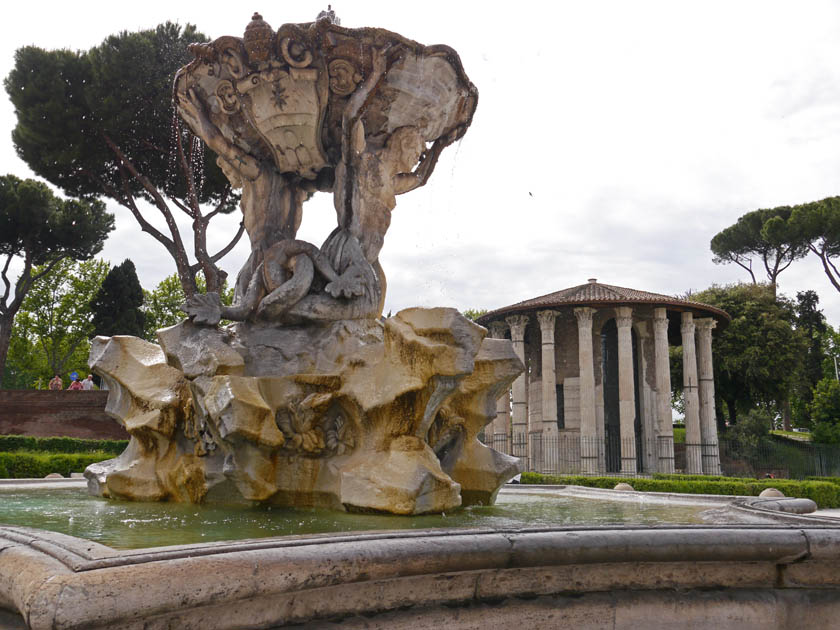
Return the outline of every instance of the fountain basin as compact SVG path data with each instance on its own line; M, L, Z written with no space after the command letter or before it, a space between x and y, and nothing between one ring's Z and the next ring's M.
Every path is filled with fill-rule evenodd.
M23 527L0 527L0 607L13 611L32 628L271 628L303 623L346 628L414 628L445 624L454 629L527 622L530 627L628 628L633 627L793 627L806 616L810 623L830 627L839 611L840 578L835 569L840 556L840 528L830 519L753 511L747 506L733 507L729 498L698 498L703 511L738 514L730 524L583 527L579 525L499 528L454 528L314 534L152 548L120 550L71 536ZM555 494L560 500L569 489L531 488L503 490L503 495ZM627 503L639 500L624 493L614 493Z
M132 549L241 540L291 535L340 534L361 531L475 528L501 530L543 527L583 527L740 524L774 523L774 513L767 516L735 510L725 498L713 497L690 499L641 496L637 493L616 498L616 493L583 488L511 487L502 490L495 505L470 507L447 513L426 515L409 518L385 514L349 513L317 508L288 508L250 503L192 505L172 502L146 503L107 500L87 494L82 483L43 484L34 492L31 485L0 485L0 523L11 526L25 526L83 538L117 549Z

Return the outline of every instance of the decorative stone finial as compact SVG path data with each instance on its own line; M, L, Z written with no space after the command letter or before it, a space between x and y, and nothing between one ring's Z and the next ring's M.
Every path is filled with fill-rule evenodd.
M327 10L322 10L318 15L316 20L328 19L332 24L339 25L341 23L339 18L337 18L335 11L331 9L331 4L328 4Z
M254 63L264 62L268 59L272 46L272 42L274 35L271 27L262 17L258 12L255 12L250 23L246 27L244 35L244 44L248 56L249 62Z

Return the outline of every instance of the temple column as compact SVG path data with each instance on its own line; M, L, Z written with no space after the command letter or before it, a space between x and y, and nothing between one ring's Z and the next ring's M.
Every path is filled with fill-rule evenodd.
M490 435L486 437L489 444L499 451L510 455L510 436L511 432L510 423L510 389L505 389L497 400L496 407L496 416L490 427ZM491 337L497 339L505 339L506 324L502 322L497 321L490 323L489 328Z
M588 307L578 307L573 310L578 322L578 339L579 355L578 360L579 378L580 422L581 456L581 470L586 473L598 473L599 449L597 435L595 397L595 389L592 332L595 309Z
M512 455L518 457L527 457L528 425L527 390L527 367L525 353L525 331L529 318L525 315L515 315L505 318L511 330L511 337L515 353L526 367L525 371L517 377L513 384L512 445Z
M542 432L544 437L550 436L556 436L558 432L557 423L558 414L556 388L555 351L555 321L557 313L553 311L547 310L536 313L541 332L542 396Z
M717 322L711 317L696 319L696 334L699 393L699 410L703 473L709 475L720 475L720 463L715 412L714 382L712 352L712 331Z
M686 473L691 474L702 474L702 460L698 386L697 365L695 346L695 325L692 312L683 312L681 329L683 353L683 381L686 433Z
M635 391L632 340L632 307L616 307L616 321L618 336L619 419L620 423L621 449L621 474L635 474L637 470L636 462L635 411Z
M532 430L537 430L539 434L531 437L533 466L539 466L540 472L553 473L557 470L556 466L558 443L556 380L555 359L555 321L557 313L553 311L547 310L536 313L541 333L541 422L539 427L532 427Z
M654 308L654 333L656 400L657 470L661 473L674 473L673 425L671 407L671 390L670 367L668 336L668 322L666 308Z

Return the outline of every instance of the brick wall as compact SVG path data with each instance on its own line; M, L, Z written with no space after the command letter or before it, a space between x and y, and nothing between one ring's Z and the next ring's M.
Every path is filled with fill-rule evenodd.
M61 436L91 439L128 439L128 434L117 422L105 413L108 391L77 391L19 390L0 390L0 434L9 435L26 435L42 437Z

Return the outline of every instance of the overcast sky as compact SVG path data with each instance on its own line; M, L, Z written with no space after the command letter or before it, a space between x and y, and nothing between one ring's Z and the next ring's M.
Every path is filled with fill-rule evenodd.
M387 312L415 305L496 308L598 278L601 282L673 295L749 278L738 266L714 266L708 244L713 235L752 209L817 200L840 192L840 2L708 1L461 2L428 0L421 2L340 2L333 5L344 27L381 26L428 45L442 43L455 47L480 96L473 124L461 142L447 149L426 187L400 197L380 259L388 278ZM225 3L146 0L130 3L32 1L5 8L0 30L0 61L4 77L12 69L14 50L30 43L46 48L88 49L119 30L140 30L167 20L195 23L207 36L241 35L255 9L276 29L283 23L312 21L326 2ZM110 202L117 226L102 254L115 264L130 256L146 289L175 271L163 247L142 232L127 211ZM817 289L830 324L840 325L840 296L826 280L818 260L811 255L781 274L780 291L793 297L798 290ZM299 237L320 244L336 223L331 197L322 193L306 204ZM16 120L5 93L0 100L0 172L29 177L32 173L16 156L9 136ZM221 264L234 277L247 255L247 238ZM216 223L210 239L219 247L227 241L239 218Z

